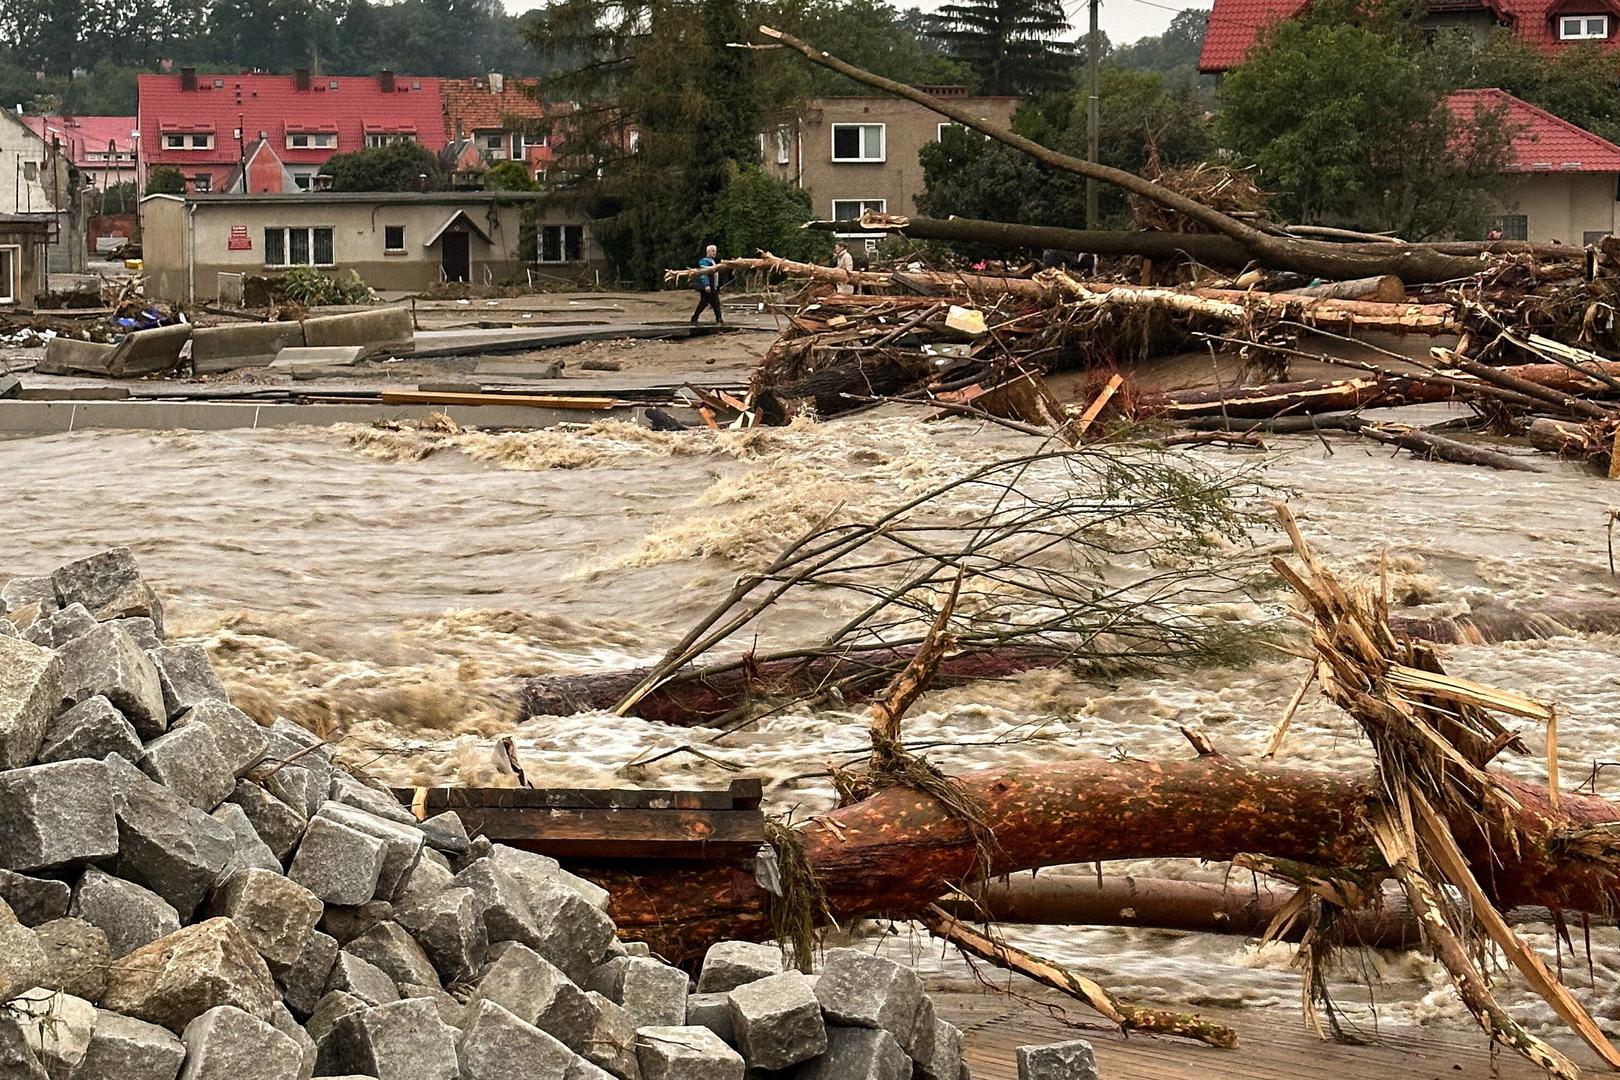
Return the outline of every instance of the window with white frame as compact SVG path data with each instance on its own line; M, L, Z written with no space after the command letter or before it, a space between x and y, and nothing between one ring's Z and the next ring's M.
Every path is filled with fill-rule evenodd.
M886 213L886 199L850 199L848 200L834 200L832 204L833 220L840 221L857 221L865 212Z
M367 148L376 148L400 142L415 142L414 135L407 133L386 133L372 132L365 135L365 144Z
M286 140L287 149L296 149L335 148L337 144L337 137L335 133L306 132L288 132Z
M507 158L507 138L503 132L481 132L476 137L477 145L482 154L492 161L503 160Z
M547 144L547 140L544 134L516 132L511 137L513 159L521 160L525 159L527 150L531 148L544 148Z
M1605 15L1576 15L1572 16L1561 16L1559 20L1559 36L1561 40L1583 40L1606 39L1609 35L1609 17Z
M788 127L778 127L775 132L776 160L778 165L789 165L791 158L792 132Z
M884 124L832 124L832 161L837 162L883 162L885 158L886 128Z
M168 150L205 150L213 148L214 137L212 133L169 133L164 135L164 148Z
M334 262L333 239L335 230L331 227L266 227L264 237L265 265L271 267L304 266L331 266Z
M542 225L538 231L538 262L545 263L577 262L583 259L583 227L579 225Z
M21 253L21 246L0 246L0 303L16 303L19 287L18 277L20 273Z
M405 249L405 228L401 225L385 225L384 242L385 253L403 253Z

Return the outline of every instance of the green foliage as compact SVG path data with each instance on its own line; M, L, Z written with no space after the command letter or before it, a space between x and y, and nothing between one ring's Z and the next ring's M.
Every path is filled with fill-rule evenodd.
M795 261L826 262L830 260L833 244L831 234L802 228L803 224L814 216L808 193L787 182L768 175L755 165L738 170L705 216L705 234L725 255L750 256L763 249Z
M486 191L536 191L538 187L525 164L514 160L503 160L491 165L483 174L483 185Z
M160 194L177 195L184 194L186 182L179 170L169 166L156 166L148 172L145 188L146 195Z
M1223 84L1220 123L1227 146L1258 166L1260 185L1273 192L1283 216L1302 222L1331 221L1373 230L1393 230L1410 239L1476 234L1498 207L1509 184L1501 174L1512 133L1499 115L1485 113L1468 125L1461 124L1443 103L1450 83L1423 39L1403 21L1389 18L1351 22L1316 13L1309 19L1279 22Z
M1178 12L1162 35L1144 37L1133 43L1119 47L1106 54L1107 61L1123 69L1158 72L1164 78L1166 87L1173 92L1195 94L1203 101L1212 104L1215 76L1200 75L1197 67L1209 21L1209 11L1191 9Z
M972 65L948 57L941 42L931 36L929 19L915 8L902 11L883 0L773 0L759 9L759 20L794 34L861 68L906 83L920 85L964 85L977 90L980 80ZM767 100L777 104L803 97L869 94L872 90L832 71L804 63L800 57L768 53L762 65L762 78L768 87Z
M86 212L91 215L135 213L137 207L135 185L131 182L124 182L108 186L105 190L91 188L86 197Z
M340 305L356 305L372 303L375 298L369 288L355 270L351 270L341 279L334 278L312 267L294 267L281 276L278 283L281 293L287 298L305 307Z
M383 192L436 191L444 189L443 175L436 155L416 142L401 141L382 146L333 155L323 170L332 175L332 190L342 192Z
M923 149L924 191L918 200L919 211L930 216L960 216L1021 223L1081 226L1084 222L1084 180L1072 174L1046 169L1022 152L961 129L948 129L943 140ZM1097 135L1101 162L1140 174L1155 150L1162 165L1171 166L1204 160L1214 149L1213 137L1199 104L1188 94L1167 92L1162 77L1150 72L1122 70L1109 64L1099 71L1100 125ZM1047 97L1020 107L1012 125L1020 134L1065 153L1083 157L1087 142L1086 96L1082 90ZM1105 185L1100 190L1100 210L1104 227L1120 227L1128 222L1128 206L1122 192Z
M1444 69L1452 86L1460 88L1499 88L1609 140L1620 140L1620 93L1616 93L1616 61L1612 50L1605 44L1590 42L1563 45L1551 57L1505 28L1498 28L1481 43L1461 32L1437 36L1432 52L1433 62Z
M1072 31L1061 0L955 0L940 6L931 21L931 33L944 43L950 56L971 66L977 72L982 91L987 94L1016 95L1051 92L1072 84L1076 71L1076 45L1064 38Z

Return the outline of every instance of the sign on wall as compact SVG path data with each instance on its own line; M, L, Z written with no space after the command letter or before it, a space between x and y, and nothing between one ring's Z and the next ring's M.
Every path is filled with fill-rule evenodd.
M247 225L232 225L229 230L228 243L228 250L235 251L249 251L253 249Z

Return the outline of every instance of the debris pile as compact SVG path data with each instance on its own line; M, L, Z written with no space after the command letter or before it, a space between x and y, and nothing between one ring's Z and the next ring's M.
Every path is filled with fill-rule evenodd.
M858 950L828 950L819 976L785 969L780 947L727 940L708 949L693 991L688 974L653 957L645 944L618 941L607 892L543 856L470 837L454 813L419 820L391 794L343 770L317 738L284 720L265 728L231 705L201 646L165 644L163 607L125 549L115 549L0 588L0 971L0 1075L81 1080L246 1080L347 1075L392 1080L466 1080L714 1077L741 1080L749 1069L794 1069L793 1077L955 1080L964 1075L961 1032L937 1016L914 971Z

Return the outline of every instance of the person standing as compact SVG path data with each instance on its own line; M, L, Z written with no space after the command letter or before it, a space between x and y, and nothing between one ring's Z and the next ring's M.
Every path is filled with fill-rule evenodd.
M711 307L714 313L716 324L723 324L723 317L719 299L719 276L717 272L697 276L698 303L689 321L695 325L700 315L706 307ZM698 264L701 269L717 266L717 245L709 244Z
M847 274L852 273L854 268L853 259L851 254L844 243L840 241L835 246L835 267ZM837 294L854 294L855 288L850 280L845 280L837 285L836 290Z

